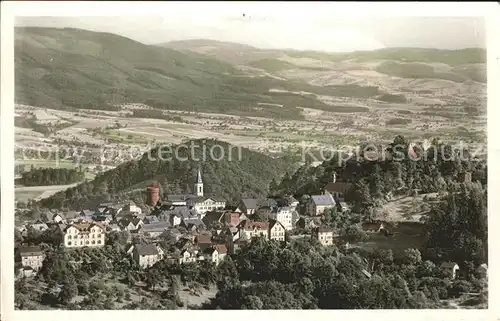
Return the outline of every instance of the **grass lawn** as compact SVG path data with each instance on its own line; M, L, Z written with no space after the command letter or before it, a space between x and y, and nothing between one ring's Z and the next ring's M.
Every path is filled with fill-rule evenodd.
M25 202L31 199L33 199L41 195L44 192L38 191L22 191L20 192L15 192L15 200Z
M361 242L353 244L354 246L358 246L366 250L372 251L376 249L391 249L396 254L401 252L408 248L413 248L422 249L426 243L427 237L424 227L401 225L398 227L392 228L393 236L387 237L381 233L370 234L369 240L365 242Z

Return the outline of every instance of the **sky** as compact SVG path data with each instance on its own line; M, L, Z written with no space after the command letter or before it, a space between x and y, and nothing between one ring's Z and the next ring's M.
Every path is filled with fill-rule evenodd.
M62 17L16 17L16 26L33 26L71 27L115 33L148 44L164 43L174 40L199 39L207 39L240 43L262 48L310 50L337 52L380 49L386 47L416 47L450 49L457 49L471 47L485 47L485 23L482 17L378 17L355 16L343 18L337 15L333 15L326 10L311 9L311 6L293 6L293 10L282 11L276 10L260 11L253 7L236 10L230 10L205 13L201 10L194 11L178 10L166 11L154 16Z

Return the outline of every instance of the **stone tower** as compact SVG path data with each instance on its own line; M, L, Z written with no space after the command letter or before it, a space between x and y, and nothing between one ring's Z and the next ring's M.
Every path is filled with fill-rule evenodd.
M204 195L203 188L203 183L200 169L198 169L197 175L194 187L195 193L198 196L202 196Z
M147 201L146 203L151 206L156 206L160 199L160 195L159 197L160 191L160 185L158 184L151 184L151 185L147 187Z

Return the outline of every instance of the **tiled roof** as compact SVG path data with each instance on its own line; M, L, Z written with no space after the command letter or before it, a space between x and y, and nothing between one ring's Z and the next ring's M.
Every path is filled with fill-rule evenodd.
M351 183L341 182L330 182L325 186L325 190L332 192L343 193L347 191L352 185Z
M255 229L266 230L268 226L269 225L265 222L260 222L247 220L242 223L242 227L246 230L253 230L255 227Z
M210 244L211 242L211 234L205 233L200 233L202 234L198 234L195 238L197 243L200 244Z
M135 247L135 249L139 255L158 255L159 253L157 248L156 245L152 244L136 244Z
M276 225L280 225L284 230L284 226L278 221L274 220L270 220L269 225L269 229L271 229Z
M331 205L335 204L335 201L331 195L312 195L311 198L313 202L317 205Z
M441 267L444 268L452 268L457 264L454 262L445 262L441 264Z
M333 231L333 230L329 228L325 227L318 227L317 230L317 232L322 233L334 232Z
M159 232L164 231L170 227L171 226L169 222L167 221L163 221L161 222L146 224L142 225L141 230L141 231L146 233L151 232Z
M227 247L223 244L218 244L214 246L214 248L219 254L223 254L227 253Z
M79 230L80 231L89 231L91 227L96 226L102 229L104 229L100 224L96 223L73 223L66 228L68 228L72 226Z
M19 254L22 256L41 255L43 254L43 252L39 246L28 246L26 247L22 247L18 248Z

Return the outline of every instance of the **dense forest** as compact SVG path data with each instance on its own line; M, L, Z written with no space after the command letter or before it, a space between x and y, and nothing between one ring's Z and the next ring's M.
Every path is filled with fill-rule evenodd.
M242 197L265 196L268 192L268 186L271 179L279 179L286 169L293 168L294 160L286 157L280 158L272 158L263 154L244 148L237 147L224 142L213 140L194 140L184 144L162 148L158 147L146 153L138 160L131 161L121 165L114 169L100 174L91 182L86 182L41 201L40 206L50 208L69 208L78 210L85 206L101 201L118 198L126 192L138 191L140 196L138 202L142 203L146 186L150 183L155 182L160 183L164 193L191 193L197 169L201 168L204 184L205 194L212 194L225 198L231 203L237 203ZM171 154L160 157L158 153L169 150ZM198 146L193 149L194 155L191 151L191 146Z
M289 172L279 181L272 182L270 187L273 194L292 194L298 199L305 195L320 194L328 182L332 180L334 172L339 181L355 183L346 196L347 200L351 201L360 207L380 203L386 195L395 195L407 193L412 190L423 193L439 192L445 190L454 182L463 181L465 172L471 172L472 180L486 186L487 182L487 167L486 160L477 158L467 150L459 150L450 145L434 139L431 147L426 150L418 144L413 147L414 158L408 154L410 142L401 136L397 136L389 146L374 145L378 151L378 156L372 156L368 143L360 145L360 153L349 157L343 154L334 154L317 167L306 164L293 173ZM367 195L367 197L357 197L360 195Z
M79 169L55 168L35 168L21 174L21 177L18 182L25 186L34 186L57 185L66 185L75 183L83 181L85 177L85 173Z

